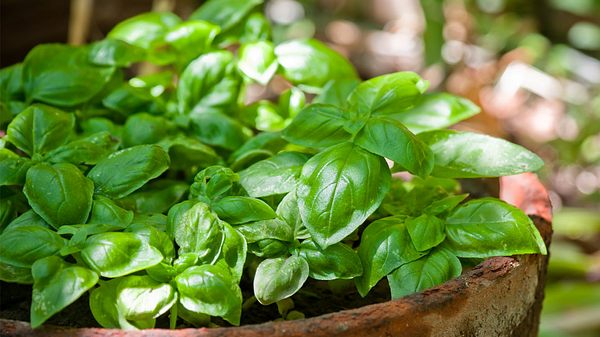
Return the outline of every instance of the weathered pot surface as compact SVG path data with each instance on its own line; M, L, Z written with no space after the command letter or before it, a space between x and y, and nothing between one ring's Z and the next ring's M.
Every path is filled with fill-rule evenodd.
M548 257L540 255L526 255L513 257L498 257L489 259L458 278L426 291L397 300L329 314L303 320L276 322L229 328L209 328L171 330L157 329L138 331L126 331L114 329L84 328L80 329L46 326L32 331L28 323L0 319L0 336L72 336L89 337L96 336L159 337L234 337L283 336L287 337L306 336L315 337L338 336L399 336L414 337L437 336L496 336L533 337L537 335ZM551 236L551 207L546 190L533 173L500 178L500 198L521 208L531 217L549 246Z

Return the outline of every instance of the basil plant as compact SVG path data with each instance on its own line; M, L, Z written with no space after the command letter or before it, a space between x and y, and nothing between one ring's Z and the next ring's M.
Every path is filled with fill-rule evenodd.
M539 170L544 162L523 147L482 134L449 130L449 126L480 112L472 102L447 93L426 93L428 83L412 72L399 72L361 81L352 65L336 52L312 38L273 43L269 23L262 14L262 0L209 0L185 21L168 11L142 14L119 23L104 40L80 47L46 43L32 49L23 62L0 70L0 128L5 131L0 143L0 280L32 285L31 325L36 328L84 295L97 322L105 328L151 329L161 317L174 326L239 325L243 309L252 312L252 305L282 304L303 288L321 281L346 280L363 297L385 277L393 299L440 284L461 274L462 264L494 256L521 254L546 254L546 247L531 220L519 209L493 197L476 199L463 192L457 179L504 176ZM272 92L268 98L246 104L248 87L267 86L274 79L287 83L285 91ZM132 76L142 63L152 64L154 71ZM410 179L392 178L397 171Z

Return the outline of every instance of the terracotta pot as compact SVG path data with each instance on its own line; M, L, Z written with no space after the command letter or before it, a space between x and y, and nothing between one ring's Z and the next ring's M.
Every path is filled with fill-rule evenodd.
M499 257L489 259L458 278L426 291L397 300L296 321L275 322L231 328L199 329L126 331L111 329L87 328L79 329L49 326L32 330L26 322L0 320L0 336L70 336L90 337L94 336L159 337L257 337L261 336L280 337L381 336L399 336L414 337L437 336L475 336L496 337L501 336L532 337L537 336L545 279L548 256L534 255ZM548 246L551 238L551 207L546 190L533 173L500 178L500 197L524 210L533 220Z

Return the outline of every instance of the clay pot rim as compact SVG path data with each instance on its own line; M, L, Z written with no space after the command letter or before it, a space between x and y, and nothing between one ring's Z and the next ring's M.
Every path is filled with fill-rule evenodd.
M413 311L421 312L440 307L460 297L470 288L488 284L512 272L522 264L531 263L527 256L518 256L514 257L494 257L486 260L471 270L464 273L460 277L433 288L395 300L365 306L322 315L301 320L273 322L240 326L240 327L168 329L151 329L136 331L128 331L117 329L91 328L77 328L50 326L44 326L32 331L28 322L0 319L0 333L15 336L36 334L58 336L65 334L81 336L124 336L133 337L166 336L187 336L206 337L229 336L300 336L296 333L301 332L307 336L319 336L338 335L377 321L389 321ZM551 224L552 218L551 207L547 192L534 173L526 173L500 178L500 198L524 210L533 219L548 247L552 232ZM540 255L528 255L536 258Z

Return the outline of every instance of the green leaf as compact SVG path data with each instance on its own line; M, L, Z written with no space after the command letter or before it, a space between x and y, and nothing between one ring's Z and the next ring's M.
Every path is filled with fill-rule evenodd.
M12 283L27 284L33 284L33 279L31 273L31 268L27 267L18 267L0 262L0 280L6 282Z
M132 17L117 24L109 33L107 38L124 41L132 45L137 46L143 49L148 50L158 41L162 38L169 28L173 27L181 22L181 19L175 14L168 12L148 12Z
M303 166L309 158L309 155L297 152L285 151L278 154L272 157L258 162L243 171L239 172L241 184L251 197L261 197L278 194L284 194L293 190L297 184Z
M135 112L151 110L152 103L159 104L161 100L153 98L152 91L142 88L134 87L127 83L123 83L117 87L102 99L102 105L109 109L120 113L125 116L129 115ZM160 88L160 90L164 91L164 87ZM152 100L158 100L155 102Z
M340 107L346 106L349 96L352 92L361 82L358 78L351 78L349 79L333 79L328 82L324 87L320 94L313 100L313 103L319 103L328 104Z
M289 225L293 229L294 239L305 239L310 237L310 235L305 228L300 215L297 198L295 190L286 195L281 201L278 205L276 211L277 215Z
M278 257L285 256L289 255L290 243L284 242L274 239L263 239L249 244L248 247L249 252L259 257L264 258L273 258Z
M271 219L276 217L276 215L272 208L262 200L250 197L238 196L227 196L213 204L212 207L215 212L220 218L228 223L235 225L250 222Z
M173 225L173 234L175 241L179 247L179 254L194 253L198 255L199 260L205 263L212 263L219 257L224 241L224 235L221 222L217 216L210 209L206 204L200 202L195 204L180 216L173 219L177 221Z
M170 309L177 302L177 294L174 288L170 284L160 283L153 280L147 276L127 276L122 279L117 288L117 295L116 303L119 314L128 320L136 321L141 320L148 320L157 318Z
M31 314L30 320L32 328L36 328L43 324L46 320L72 303L98 282L99 278L97 274L86 268L79 266L66 263L60 258L55 256L51 256L37 261L33 265L32 270L32 274L34 281L32 293Z
M27 158L19 156L8 149L0 148L0 186L17 185L23 185L25 182L26 174L29 168L35 164L35 162Z
M134 217L134 213L132 211L126 210L118 206L115 202L108 198L98 195L93 198L94 199L89 220L87 222L90 224L106 224L115 225L124 228L128 226L132 221Z
M335 106L323 104L311 104L301 110L291 123L282 132L282 137L291 143L308 147L319 148L325 148L351 139L351 135L344 129L349 120L346 112Z
M190 120L190 133L204 143L211 145L220 147L232 151L240 147L247 139L246 131L242 125L236 120L220 112L203 112L205 113L194 114Z
M355 69L347 59L321 42L314 39L307 39L305 40L294 40L282 43L275 48L275 52L278 61L281 66L285 78L295 85L300 85L311 91L320 91L330 79L358 78Z
M124 41L113 39L105 39L91 45L88 57L90 62L97 65L105 66L128 67L132 64L143 61L146 57L146 53L144 49L130 44Z
M446 93L431 93L422 95L412 108L407 110L390 115L390 117L398 121L407 127L412 133L420 133L437 129L443 129L475 115L480 112L480 108L476 105L467 99Z
M73 131L75 120L73 114L64 112L58 109L44 105L37 104L29 107L16 116L7 128L7 140L30 156L34 156L35 154L42 155L66 143Z
M32 208L46 221L56 228L64 225L85 223L92 207L92 200L94 189L94 185L91 180L85 177L77 167L68 163L63 163L51 165L46 163L40 163L28 169L25 184L23 191Z
M499 200L491 198L485 198L468 202L458 207L447 217L446 222L447 245L451 252L460 257L471 258L484 258L496 256L505 256L523 254L548 254L544 242L532 221L524 212L516 207Z
M56 255L64 245L67 242L55 232L51 230L37 225L29 224L24 224L20 226L9 226L0 236L0 263L8 265L12 267L26 268L30 268L34 262L45 257Z
M246 125L261 131L277 132L283 129L286 125L286 121L278 109L278 108L273 102L266 100L260 100L241 109L238 113L240 121Z
M171 165L170 164L171 169L187 169L194 167L204 168L211 165L214 165L220 162L220 158L216 152L210 147L193 138L180 135L172 137L168 137L157 143L169 154Z
M351 279L362 274L363 271L361 261L357 253L348 245L341 243L337 243L322 250L313 242L309 240L304 240L298 249L299 255L305 259L309 266L309 277L319 280Z
M461 194L459 195L451 195L438 200L433 201L433 202L423 209L423 213L434 215L438 215L452 210L466 198L468 197L468 194Z
M86 102L98 94L111 79L115 70L113 67L102 67L93 65L87 61L87 49L59 44L45 44L36 46L28 53L23 65L23 78L25 93L28 101L38 101L58 106L72 107Z
M227 31L237 24L242 21L242 19L256 7L264 2L264 0L211 0L207 1L188 17L191 20L203 20L211 22L220 26L223 32Z
M356 286L361 296L366 296L370 289L377 284L379 280L404 264L417 260L427 253L417 251L413 244L407 231L404 217L397 216L380 219L371 223L362 233L360 245L358 249L358 254L362 263L363 269L363 274L359 277L355 279Z
M245 155L254 150L263 150L267 152L274 153L279 152L286 145L286 141L282 139L280 134L275 132L264 132L258 134L244 143L244 144L233 152L230 157L228 161L232 163L241 159Z
M226 112L236 104L238 98L240 82L239 74L237 76L233 54L228 51L217 51L208 53L202 55L190 63L181 74L177 94L179 113L184 114L210 112Z
M539 157L528 150L520 146L501 139L475 133L446 130L439 130L419 134L418 137L430 147L434 155L435 165L431 174L436 177L457 178L493 177L511 175L538 170L543 166L543 162Z
M303 109L306 104L306 96L303 91L295 87L291 87L280 94L278 101L278 109L280 114L286 118L286 122L288 122L290 118L294 118Z
M151 223L142 220L138 220L127 227L126 232L131 232L136 234L140 238L146 242L151 246L158 249L164 258L163 262L166 261L171 261L175 256L175 248L172 240L162 228L154 227Z
M297 191L300 214L315 243L324 248L340 241L357 229L379 206L390 187L391 176L385 160L358 147L351 143L343 143L328 148L311 158L305 165L303 169Z
M424 177L428 175L434 167L433 154L430 149L413 134L402 124L390 118L380 117L375 118L370 118L365 125L356 136L354 142L358 145L367 150L390 159L406 168L411 173Z
M123 143L124 147L128 147L145 144L153 144L158 142L174 130L174 126L170 121L163 117L151 115L147 113L139 113L128 117L123 130Z
M19 227L24 226L37 226L45 228L50 229L50 225L47 222L31 209L28 210L16 218L11 221L5 229L6 232L10 229Z
M353 119L360 120L366 120L370 115L377 116L395 114L413 106L427 87L428 83L420 78L416 73L410 72L398 72L373 78L358 85L350 95L348 99L348 109L353 115Z
M267 239L273 239L286 242L290 242L294 240L293 233L293 229L285 221L275 218L276 219L263 220L236 226L235 229L243 235L248 243L252 243Z
M446 249L437 248L427 255L417 260L404 264L387 276L388 281L391 291L392 299L396 299L413 293L428 289L460 276L462 270L462 266L460 260L456 256Z
M161 262L163 258L160 252L136 235L132 233L114 232L96 234L88 238L84 248L81 252L81 256L84 262L93 270L97 272L103 277L114 278L122 276L151 267Z
M271 304L289 297L296 293L300 289L307 279L309 275L309 266L307 262L304 258L297 256L291 256L287 258L283 257L263 260L258 266L253 283L254 293L257 299L261 304L266 305Z
M221 29L217 26L205 21L195 20L188 20L170 28L164 37L164 42L174 49L175 56L180 60L180 64L185 66L190 61L208 50Z
M183 196L188 190L189 185L185 182L174 180L163 180L159 180L148 184L143 188L117 201L124 207L133 210L137 213L165 213L176 203L183 198Z
M246 18L242 36L240 37L240 41L243 43L253 42L265 40L269 40L271 37L271 26L269 21L260 11L252 13Z
M14 99L22 99L23 89L22 74L23 66L22 62L11 66L0 69L0 102L7 102Z
M410 218L406 220L406 226L412 242L417 250L422 251L428 250L440 244L446 238L444 221L432 215L423 214L415 218Z
M138 189L150 180L159 176L169 167L169 159L168 154L157 145L140 145L128 148L112 154L101 161L89 171L87 176L95 183L95 192L113 198L120 198L129 194Z
M277 60L272 43L268 41L258 41L253 43L243 44L240 49L238 56L239 59L238 66L241 72L250 79L255 81L262 85L266 85L275 74L279 66Z
M235 281L239 283L241 279L247 255L247 243L243 235L236 231L233 227L226 223L223 224L224 241L220 256L219 261L224 261L229 268L232 276Z
M194 178L194 182L190 188L190 199L206 200L206 202L210 202L214 200L218 200L224 196L231 194L231 191L239 180L239 176L229 168L221 166L211 166L197 173Z
M105 131L101 131L78 139L61 146L48 153L45 157L49 161L53 163L66 162L76 165L84 164L89 165L93 165L105 158L117 149L119 144L118 139L112 137L110 133Z
M194 266L187 269L180 274L175 279L175 283L180 296L180 303L188 310L198 313L202 313L223 318L234 325L239 325L240 321L242 301L242 294L239 287L226 267L218 265L206 265Z

